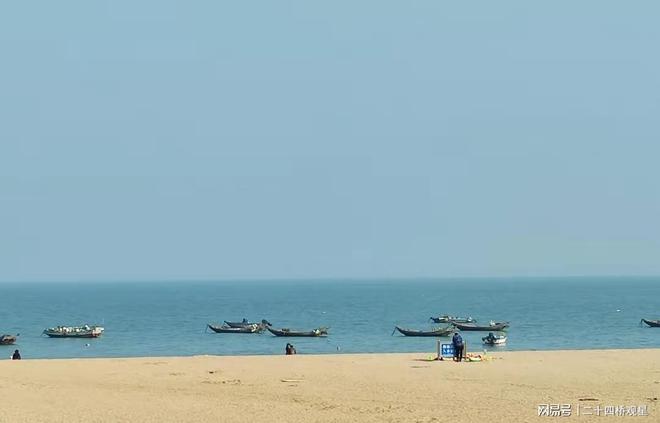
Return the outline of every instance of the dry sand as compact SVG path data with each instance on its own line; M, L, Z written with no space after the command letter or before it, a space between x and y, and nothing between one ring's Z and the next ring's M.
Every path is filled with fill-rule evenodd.
M492 354L492 360L479 363L425 362L430 354L417 353L401 354L321 355L229 357L213 356L174 358L43 360L1 361L0 366L0 422L26 422L286 422L517 422L566 420L581 421L637 421L660 422L660 409L657 404L660 393L660 350L605 351L513 352ZM648 405L648 417L575 416L577 403L586 407L626 405ZM566 418L538 417L538 404L571 404L573 416Z

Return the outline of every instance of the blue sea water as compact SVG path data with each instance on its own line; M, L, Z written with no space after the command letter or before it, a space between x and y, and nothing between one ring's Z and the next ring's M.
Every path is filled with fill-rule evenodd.
M291 341L300 353L429 352L435 351L435 338L411 338L392 333L395 324L414 329L431 328L428 317L440 314L469 315L484 323L491 320L511 322L508 345L497 350L534 350L624 348L660 348L660 330L639 326L640 318L660 318L660 278L537 278L531 279L352 280L108 283L0 283L0 333L21 334L16 346L0 346L0 355L8 356L17 347L26 358L161 356L210 354L229 355L282 354L286 343ZM206 333L206 323L244 318L257 321L265 317L277 327L308 330L318 326L330 326L328 338L277 338L268 333L252 335ZM76 324L104 324L106 331L99 339L51 339L40 335L45 327ZM466 331L463 335L471 349L483 349L480 339L486 333Z

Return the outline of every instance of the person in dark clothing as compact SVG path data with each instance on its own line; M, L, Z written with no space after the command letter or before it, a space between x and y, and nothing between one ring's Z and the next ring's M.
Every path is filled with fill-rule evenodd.
M286 355L291 355L296 354L296 351L293 345L289 343L287 343L285 350Z
M454 360L460 362L462 361L464 344L462 338L459 333L456 332L453 337L452 339L452 343L454 348Z
M21 360L21 356L19 350L15 350L12 356L12 360Z

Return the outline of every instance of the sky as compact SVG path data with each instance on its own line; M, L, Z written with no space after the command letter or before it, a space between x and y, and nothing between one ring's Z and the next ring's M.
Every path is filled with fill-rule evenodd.
M660 54L659 4L654 1L451 2L445 1L270 1L81 1L2 2L0 14L0 281L107 281L263 278L376 278L486 276L660 275Z

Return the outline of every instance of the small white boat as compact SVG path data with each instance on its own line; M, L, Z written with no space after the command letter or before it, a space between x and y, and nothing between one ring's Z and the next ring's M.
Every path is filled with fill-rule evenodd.
M489 333L489 335L485 337L482 338L482 340L485 345L498 346L506 344L507 338L507 336L503 334L497 335L492 334L494 333Z
M86 325L77 327L67 326L59 326L52 328L44 329L43 334L53 338L97 338L104 332L104 328L100 326L93 326Z

